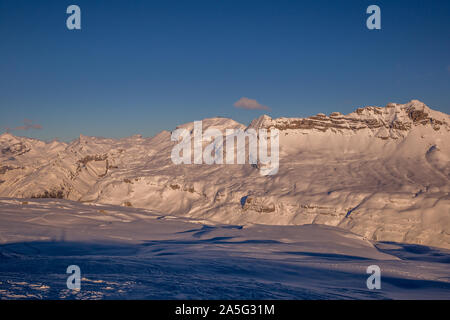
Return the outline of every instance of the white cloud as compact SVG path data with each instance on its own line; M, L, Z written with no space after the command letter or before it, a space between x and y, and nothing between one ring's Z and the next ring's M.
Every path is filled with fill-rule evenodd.
M246 97L243 97L234 103L234 107L239 108L251 110L270 110L270 108L268 106L262 105L259 103L254 99L250 99Z

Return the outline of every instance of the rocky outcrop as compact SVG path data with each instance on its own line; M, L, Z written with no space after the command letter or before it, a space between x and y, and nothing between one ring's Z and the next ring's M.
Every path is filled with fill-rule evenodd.
M242 209L245 211L253 211L261 213L268 213L275 212L275 204L263 198L260 198L252 196L246 196L241 200L241 204L243 201Z
M306 118L283 118L273 119L266 115L254 120L249 127L254 128L263 128L267 129L274 128L282 131L291 130L306 130L324 132L330 131L335 132L351 132L355 133L360 130L368 129L374 133L374 135L382 139L392 138L395 139L402 136L414 126L419 125L431 125L436 132L444 126L449 131L448 115L433 111L420 101L412 100L411 102L402 105L393 103L388 104L384 108L380 107L369 106L362 108L358 108L352 113L345 115L335 111L328 116L322 113ZM388 135L379 134L379 130L388 130Z
M24 154L30 151L30 149L26 144L22 143L16 143L0 150L2 155L11 156L19 156Z

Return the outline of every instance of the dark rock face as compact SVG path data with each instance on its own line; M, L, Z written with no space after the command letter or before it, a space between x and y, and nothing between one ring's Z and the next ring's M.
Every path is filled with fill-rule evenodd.
M0 169L0 174L5 174L7 171L19 169L24 169L24 167L19 167L5 166L1 166Z
M366 128L379 128L385 125L376 119L357 119L344 116L340 115L338 116L320 118L315 116L303 119L299 119L282 122L277 122L271 127L275 128L279 130L294 129L314 129L325 132L329 129L350 130L360 130Z
M29 149L24 143L15 143L17 144L13 144L7 147L2 149L1 152L4 155L11 155L18 156L30 151L30 147Z
M408 111L408 116L412 119L414 123L419 122L423 120L429 119L428 118L428 114L423 111L419 110L413 110L415 109Z
M444 122L433 118L426 112L422 110L415 109L411 107L406 109L409 118L413 121L414 125L425 125L430 124L433 128L433 129L437 131L440 130L441 126L445 124Z
M47 191L47 190L43 192L44 193L34 195L30 198L48 198L63 199L65 198L65 194L63 190L55 190Z
M9 170L15 169L9 166L1 166L0 169L0 174L4 174Z
M81 164L85 165L89 162L92 161L105 161L108 157L107 153L102 155L90 155L86 156L78 161Z
M243 201L244 203L242 207L244 211L253 211L261 213L266 213L275 212L275 205L272 203L264 203L263 199L247 196L241 199L241 206Z

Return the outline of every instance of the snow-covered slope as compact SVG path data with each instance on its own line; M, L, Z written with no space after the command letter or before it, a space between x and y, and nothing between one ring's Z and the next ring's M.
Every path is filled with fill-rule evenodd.
M143 209L97 204L86 204L62 199L28 199L0 198L0 299L308 299L450 299L450 272L448 266L450 251L425 246L387 243L374 243L350 232L335 227L315 225L293 226L278 226L256 225L248 226L213 224L198 220L163 215ZM69 290L66 285L67 277L66 270L69 265L79 265L81 273L81 290ZM369 290L365 284L368 278L367 269L369 265L378 265L381 271L381 290Z
M82 136L68 145L58 142L48 143L4 134L0 136L0 197L60 197L74 200L145 208L174 215L234 224L260 224L283 225L322 224L342 227L370 239L421 244L450 248L450 120L448 115L432 110L420 101L414 100L405 104L389 104L385 107L365 107L347 115L333 113L328 116L321 114L307 118L272 118L263 116L251 122L249 128L277 128L280 132L280 169L274 176L261 176L256 165L173 165L170 155L175 142L171 141L171 132L164 131L151 138L136 136L118 140ZM230 119L215 118L203 120L203 130L214 127L221 130L246 127ZM179 126L192 131L193 124L189 123Z

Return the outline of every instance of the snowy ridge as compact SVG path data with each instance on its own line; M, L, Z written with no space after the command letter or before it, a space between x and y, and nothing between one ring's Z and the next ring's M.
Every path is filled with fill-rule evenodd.
M385 107L365 107L347 115L333 113L328 116L321 114L307 118L285 118L273 119L265 115L251 122L249 128L276 128L280 130L280 170L275 176L260 176L258 169L250 165L173 165L170 154L175 142L171 141L171 132L164 131L151 138L136 136L117 140L82 136L69 144L58 142L47 143L37 140L4 134L0 136L0 196L26 198L35 197L58 198L147 209L168 214L229 224L255 224L288 225L323 224L345 228L368 239L420 244L450 248L450 116L433 110L420 101L414 100L405 104L389 104ZM214 118L203 120L203 131L212 126L221 130L246 127L230 119ZM193 123L178 126L192 130Z
M449 116L445 114L432 110L423 103L417 100L413 100L406 104L400 104L390 103L385 108L380 107L368 106L363 108L359 108L354 112L347 115L343 115L338 112L334 112L327 116L322 113L306 118L283 118L273 119L266 115L262 116L251 123L250 127L257 128L274 128L285 131L290 130L320 131L325 132L330 131L334 133L358 133L359 130L367 131L369 134L382 139L396 139L404 137L414 126L423 125L430 125L435 131L444 130L449 131Z

